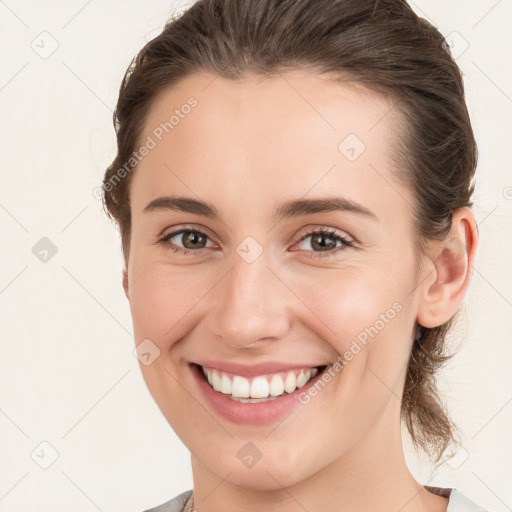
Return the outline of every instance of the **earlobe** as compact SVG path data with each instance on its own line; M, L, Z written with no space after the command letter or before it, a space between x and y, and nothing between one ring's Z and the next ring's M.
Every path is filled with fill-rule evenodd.
M462 301L468 286L472 270L478 242L478 235L476 222L470 208L464 207L454 213L451 232L445 241L435 247L433 251L432 261L433 265L432 274L425 279L420 307L418 313L418 324L430 328L441 325L449 320L457 311Z
M129 300L130 300L129 293L128 276L128 273L126 268L124 268L122 272L122 283L125 294L128 299Z

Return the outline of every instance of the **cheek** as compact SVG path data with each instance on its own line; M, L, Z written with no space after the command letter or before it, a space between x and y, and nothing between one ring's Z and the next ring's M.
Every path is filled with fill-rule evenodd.
M140 262L133 258L129 276L130 286L130 306L133 324L135 341L137 345L148 339L158 348L160 354L149 364L140 364L141 372L148 388L156 402L173 427L177 426L175 410L185 410L189 407L188 396L183 395L182 388L178 383L183 377L178 373L178 368L172 364L167 356L172 351L176 363L180 357L180 340L189 335L194 326L197 305L212 285L208 286L208 280L205 274L188 269L170 266L157 262ZM153 358L156 352L152 349Z
M137 344L144 338L150 338L162 351L168 350L171 345L187 334L191 317L193 317L195 308L213 285L215 280L213 275L210 283L207 273L199 271L199 268L173 267L157 262L139 265L134 258L133 265L133 270L130 276L130 305Z
M340 354L354 347L354 341L363 349L376 350L374 339L382 340L379 351L387 349L387 340L403 338L403 330L407 307L406 296L412 286L403 262L401 268L385 265L346 266L342 268L321 268L307 265L280 267L274 269L291 290L282 291L282 314L287 313L319 335ZM226 296L219 291L223 284L219 279L219 269L214 265L172 266L160 261L143 261L134 254L130 276L130 304L137 344L148 337L163 351L167 351L194 328L194 323L223 305L211 297Z
M408 360L409 352L408 326L412 323L413 310L410 306L410 299L407 295L412 287L404 264L401 272L383 268L349 269L317 269L293 278L290 272L290 286L310 311L310 328L321 336L344 360L347 365L345 369L357 380L362 379L364 374L369 373L369 382L373 382L376 372L382 381L393 385L399 378Z
M317 269L316 272L311 272L294 277L292 288L317 319L317 323L329 339L335 338L340 341L340 348L344 348L344 343L351 339L363 338L367 328L377 324L377 328L381 331L381 315L396 317L393 305L397 302L401 303L401 294L395 280L387 283L372 270L367 271L343 269Z

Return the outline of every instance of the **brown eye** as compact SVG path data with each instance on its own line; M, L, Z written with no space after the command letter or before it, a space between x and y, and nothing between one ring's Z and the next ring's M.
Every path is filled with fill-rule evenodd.
M332 250L337 247L337 240L332 236L319 233L315 233L311 238L311 247L320 251Z
M208 236L200 231L188 229L180 229L182 230L172 232L166 235L159 241L164 245L175 252L188 253L194 251L199 251L202 249L207 248Z
M192 231L182 232L182 242L185 248L190 249L194 249L201 248L205 247L206 243L207 237L200 233Z
M305 235L300 239L299 244L304 244L300 248L308 252L314 252L313 256L327 256L332 255L345 248L353 246L353 242L337 232L333 230L322 229L318 229L310 232ZM304 242L307 238L311 239L308 243ZM310 247L313 251L309 250Z

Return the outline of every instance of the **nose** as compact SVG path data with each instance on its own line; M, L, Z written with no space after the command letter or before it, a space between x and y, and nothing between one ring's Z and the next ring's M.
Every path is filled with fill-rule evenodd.
M228 272L215 288L214 308L211 314L211 321L210 328L213 334L225 344L237 349L259 347L283 337L289 328L291 320L291 313L287 306L291 293L277 276L275 271L271 267L264 251L255 261L248 263L235 252L231 259Z

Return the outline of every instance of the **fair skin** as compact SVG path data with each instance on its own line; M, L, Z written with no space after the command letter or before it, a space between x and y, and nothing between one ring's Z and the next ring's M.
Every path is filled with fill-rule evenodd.
M448 241L431 243L419 266L411 207L414 195L396 177L391 156L398 121L387 100L375 93L353 85L340 85L297 69L267 80L252 76L235 82L204 73L190 76L158 96L150 109L140 141L193 95L199 104L139 162L130 187L132 222L129 258L123 282L132 313L136 344L148 338L160 349L160 357L141 369L151 394L174 430L191 452L195 508L200 512L262 511L445 512L448 500L424 490L411 474L405 462L400 427L400 406L406 368L416 325L431 327L444 323L458 310L468 283L477 241L476 223L469 208L458 209ZM312 366L332 364L364 330L396 303L402 308L309 404L296 407L284 420L257 425L236 423L218 415L199 389L188 363L204 359L248 363L286 361ZM274 210L285 201L341 196L372 212L336 211L309 213L273 221ZM163 196L183 196L209 203L217 209L220 218L167 209L143 210L150 201ZM299 240L314 228L330 229L353 242L353 246L321 253L314 235ZM355 133L367 148L355 161L349 161L337 148L346 135ZM207 242L196 247L181 234L164 244L156 241L184 227L205 233ZM239 255L236 247L250 235L264 251L250 264ZM236 453L250 440L263 456L252 468L242 464ZM170 250L171 245L189 249L188 255Z

